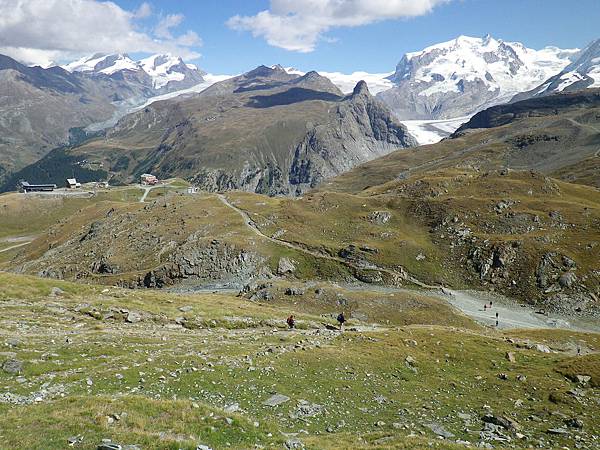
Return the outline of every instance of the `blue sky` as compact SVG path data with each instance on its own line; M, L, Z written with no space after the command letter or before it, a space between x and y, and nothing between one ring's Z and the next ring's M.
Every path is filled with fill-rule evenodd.
M246 71L260 64L291 66L304 70L390 72L406 51L415 51L432 44L452 39L459 35L482 36L487 33L505 40L522 42L529 47L538 48L550 45L566 48L580 47L600 37L600 0L176 0L115 0L111 3L103 0L2 0L0 5L0 52L30 64L62 63L94 52L126 52L133 56L159 52L177 53L211 73L232 74Z
M495 37L522 42L533 49L551 45L566 48L579 47L600 36L600 0L469 0L455 1L435 7L432 12L418 17L382 21L361 26L332 28L311 53L300 53L271 46L260 37L253 37L250 32L232 30L224 23L234 15L252 16L270 7L267 0L180 0L176 2L165 0L153 0L150 5L164 14L182 13L185 17L181 27L194 30L204 42L199 51L203 56L196 62L206 70L215 73L239 73L262 63L297 67L306 70L313 69L348 72L359 70L374 72L390 71L405 52L418 50L431 44L451 39L461 34L480 36L490 33ZM118 0L125 9L135 9L140 3L131 0Z

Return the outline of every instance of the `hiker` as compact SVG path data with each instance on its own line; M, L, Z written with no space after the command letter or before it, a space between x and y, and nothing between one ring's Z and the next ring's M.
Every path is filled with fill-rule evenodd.
M490 301L489 307L492 308L493 303L494 302Z
M337 316L337 320L339 324L341 331L343 328L343 326L346 320L345 315L344 317L344 312L342 312Z
M499 316L499 313L497 312L495 314L497 320Z
M293 315L290 315L287 319L286 321L290 329L293 329L295 326L295 320Z
M488 303L484 304L484 312L487 311L487 304Z

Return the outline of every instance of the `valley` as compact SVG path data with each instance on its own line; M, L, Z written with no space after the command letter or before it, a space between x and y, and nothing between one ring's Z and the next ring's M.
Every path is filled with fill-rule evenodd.
M212 75L171 52L215 63L214 43L203 41L194 31L176 32L186 17L144 2L119 17L119 2L85 3L111 9L115 27L136 23L126 35L129 44L99 52L91 45L67 51L24 48L29 56L61 54L59 62L37 67L0 54L0 449L169 450L272 449L597 449L600 442L600 39L575 48L550 46L534 49L520 42L460 35L436 44L420 38L394 46L396 69L336 71L337 49L352 41L351 63L378 57L390 40L358 42L333 36L341 27L384 26L398 17L395 2L271 2L256 16L234 15L223 25L240 33L225 43L236 51L216 58L235 76ZM323 72L271 64L236 70L253 60L240 44L246 31L281 50L301 52L303 64L323 63ZM438 2L450 11L473 9L476 2ZM315 46L327 46L331 61L310 59ZM416 2L402 2L402 8L424 8ZM303 25L318 16L313 30Z

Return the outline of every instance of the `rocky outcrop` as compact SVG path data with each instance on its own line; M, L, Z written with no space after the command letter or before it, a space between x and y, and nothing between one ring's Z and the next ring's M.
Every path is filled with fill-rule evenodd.
M161 266L146 273L144 277L137 281L138 287L155 288L161 288L172 285L185 280L192 280L201 285L224 284L238 287L251 280L260 274L264 275L267 271L264 258L257 254L217 240L212 240L208 245L197 245L191 240L182 245L169 257L169 261Z
M344 172L363 162L379 157L398 149L417 145L416 141L409 135L404 127L394 120L388 109L370 95L366 83L361 81L357 84L352 95L338 105L334 118L329 123L316 127L308 133L295 150L293 161L289 170L289 185L291 193L299 194L318 185L322 181Z

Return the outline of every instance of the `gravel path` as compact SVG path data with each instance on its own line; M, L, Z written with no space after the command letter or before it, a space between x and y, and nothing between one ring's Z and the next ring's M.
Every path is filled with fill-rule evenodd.
M600 332L600 324L584 323L568 318L550 315L537 314L534 309L525 305L511 304L500 299L496 299L493 295L485 293L446 290L439 297L444 299L465 314L479 322L489 325L496 326L496 313L498 313L498 328L504 329L513 328L544 329L568 329L572 330ZM484 309L484 305L488 305L491 300L493 305Z

